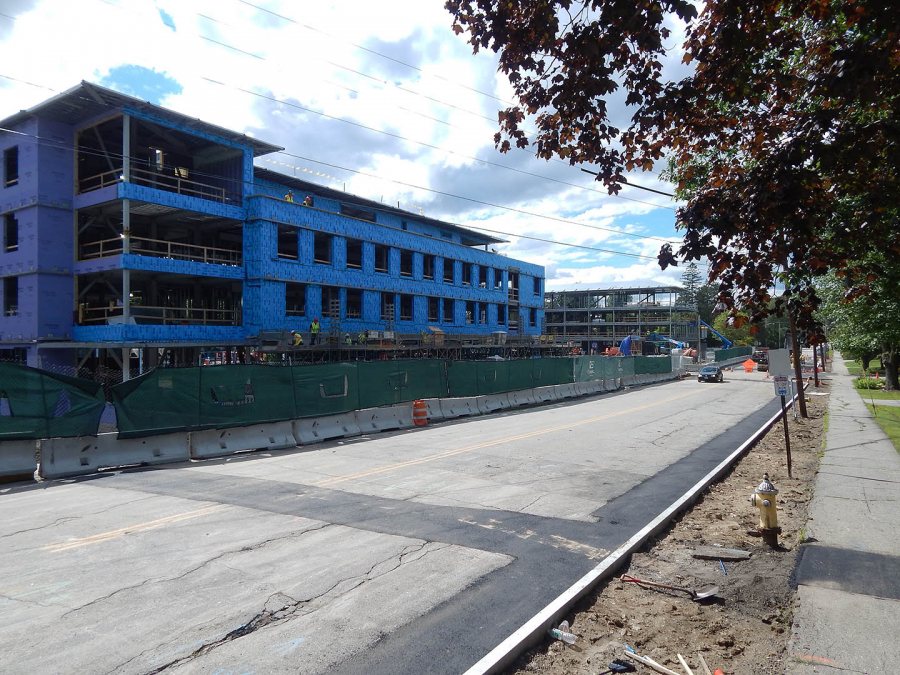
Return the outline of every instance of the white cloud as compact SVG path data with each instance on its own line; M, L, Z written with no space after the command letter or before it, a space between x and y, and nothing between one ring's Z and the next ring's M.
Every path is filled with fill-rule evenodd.
M496 56L489 52L474 55L463 37L454 35L442 0L399 0L391 3L254 1L289 21L234 0L32 0L0 36L0 71L14 80L0 78L0 117L29 107L84 80L98 81L118 66L138 65L178 81L183 91L166 97L161 103L180 112L281 145L297 158L280 154L267 157L263 166L381 200L465 225L477 225L507 233L504 253L543 265L560 279L548 279L548 289L587 278L599 284L624 278L666 278L653 261L661 241L624 236L608 229L672 239L674 216L666 198L628 189L621 194L646 203L611 197L587 175L560 162L546 162L517 151L501 156L493 147L496 113L503 103L478 91L510 101L512 89L496 72ZM648 256L640 259L540 242L536 238ZM481 164L470 157L482 158L515 170ZM509 207L519 212L484 206L478 201ZM164 23L159 10L171 18L175 31ZM362 171L379 179L334 167ZM650 186L647 175L637 181Z

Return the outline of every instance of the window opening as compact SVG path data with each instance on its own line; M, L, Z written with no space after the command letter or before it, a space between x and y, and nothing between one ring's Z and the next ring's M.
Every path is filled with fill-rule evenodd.
M7 252L18 250L18 221L16 215L13 213L9 213L5 215L4 222L4 247Z
M322 316L336 319L340 318L340 289L332 286L322 286Z
M332 260L332 235L321 232L314 232L314 262L324 264L331 264Z
M439 319L439 298L433 297L429 297L428 300L427 318L429 322L437 322Z
M18 315L19 298L18 277L6 277L3 284L4 290L4 298L3 311L4 315L9 317Z
M287 259L298 260L299 256L299 236L297 228L285 225L278 225L277 257Z
M9 187L17 184L19 179L18 145L4 150L4 174L5 186Z
M423 257L423 276L425 279L434 280L435 259L434 255L425 254Z
M443 323L454 323L454 300L447 298L443 298Z
M413 255L412 251L406 250L400 250L400 276L411 277L413 273Z
M383 293L381 295L381 319L387 321L394 321L394 298L393 294Z
M444 260L443 273L443 279L444 283L450 284L454 283L454 271L455 261L446 257Z
M465 287L471 285L472 279L472 271L473 265L469 263L462 263L462 283Z
M306 312L306 285L298 283L286 282L286 316L305 316Z
M347 289L346 313L347 318L360 318L362 314L362 291L359 289Z
M376 244L375 247L374 268L376 272L388 273L388 246Z
M413 296L406 294L400 294L400 320L411 321L413 318Z
M361 240L352 239L348 239L346 244L347 250L347 261L346 263L348 268L357 269L362 269L363 248Z

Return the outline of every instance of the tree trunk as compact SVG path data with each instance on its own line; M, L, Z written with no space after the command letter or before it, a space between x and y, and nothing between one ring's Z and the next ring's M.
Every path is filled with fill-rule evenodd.
M818 374L818 362L817 355L818 351L816 345L814 345L812 350L813 354L813 365L814 381L814 385L817 389L820 386Z
M802 372L800 362L801 351L793 314L789 308L787 311L791 335L792 355L794 363L794 370L797 387L799 409L801 417L808 418L808 414L806 406L805 395L803 384Z
M886 391L896 390L900 390L900 382L898 382L898 353L896 345L890 345L882 355L882 361L885 371L885 379L884 383Z

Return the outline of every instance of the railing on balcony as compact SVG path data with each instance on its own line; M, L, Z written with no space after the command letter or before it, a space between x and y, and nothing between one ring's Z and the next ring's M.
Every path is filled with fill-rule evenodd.
M172 174L131 167L130 172L130 181L135 184L171 191L180 194L223 202L227 201L224 188L195 181L186 177L187 171L179 168L174 169ZM79 180L79 193L85 193L119 183L124 180L122 167L84 178Z
M234 309L221 309L150 306L144 305L135 305L130 307L130 316L134 323L142 324L183 325L239 325L240 318L239 311ZM78 323L83 325L90 324L114 324L123 322L123 306L98 306L80 305L78 312Z
M238 266L242 265L242 255L240 251L222 248L196 245L132 236L130 240L129 252L138 255L150 256L215 264ZM79 247L79 260L87 260L117 255L123 253L123 237L116 237L83 244Z

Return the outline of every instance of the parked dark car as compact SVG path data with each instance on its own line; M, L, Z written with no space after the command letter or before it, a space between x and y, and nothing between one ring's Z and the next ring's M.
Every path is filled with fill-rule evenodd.
M706 365L701 368L698 374L698 382L723 382L724 378L723 373L720 367L715 365Z

